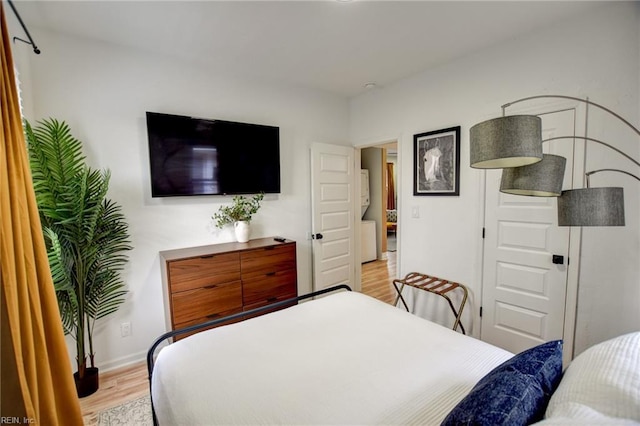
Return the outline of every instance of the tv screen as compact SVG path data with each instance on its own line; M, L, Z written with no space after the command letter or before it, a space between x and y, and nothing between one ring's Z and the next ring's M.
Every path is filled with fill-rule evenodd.
M151 112L146 112L149 146L152 197L266 193L280 193L279 127L217 120L212 120Z

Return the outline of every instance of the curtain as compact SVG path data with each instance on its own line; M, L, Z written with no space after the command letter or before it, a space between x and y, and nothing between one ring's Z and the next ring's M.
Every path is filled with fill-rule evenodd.
M386 163L386 171L387 193L387 209L392 210L396 209L396 204L395 200L396 198L395 193L394 170L394 163Z
M17 418L21 424L56 425L83 425L82 416L76 392L51 275L32 183L16 88L10 41L5 18L4 5L0 1L1 41L1 59L2 71L0 85L2 124L0 130L2 137L0 148L0 284L2 296L1 352L2 362L1 416Z

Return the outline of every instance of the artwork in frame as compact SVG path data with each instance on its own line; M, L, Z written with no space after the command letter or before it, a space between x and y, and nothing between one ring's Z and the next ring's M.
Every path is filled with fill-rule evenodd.
M427 132L414 135L414 195L459 195L460 157L460 126L440 130Z

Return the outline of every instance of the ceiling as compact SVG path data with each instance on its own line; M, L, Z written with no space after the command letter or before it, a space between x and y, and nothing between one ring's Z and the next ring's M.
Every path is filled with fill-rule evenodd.
M217 73L317 89L348 97L363 93L366 83L375 83L377 89L483 48L498 44L596 7L602 7L604 3L593 1L407 1L220 1L44 1L13 1L38 46L46 55L47 39L38 39L36 28L43 28L63 34L98 40L169 55L177 60L201 63ZM25 39L23 34L11 34Z

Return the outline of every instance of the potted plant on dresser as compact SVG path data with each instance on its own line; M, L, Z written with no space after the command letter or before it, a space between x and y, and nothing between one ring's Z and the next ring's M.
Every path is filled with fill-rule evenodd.
M77 371L74 375L78 396L83 397L95 392L99 387L98 370L94 363L93 333L96 320L115 312L125 300L126 290L120 274L128 259L124 252L131 249L128 228L120 206L106 197L111 173L107 170L93 170L86 165L81 142L72 137L68 124L51 119L39 122L33 128L25 121L25 128L34 188L47 249L48 258L64 330L74 338L76 345Z
M221 206L218 211L214 214L212 218L215 222L216 227L221 228L228 224L233 224L237 241L243 243L248 241L250 232L249 224L253 216L259 209L265 194L259 193L250 198L240 195L233 197L233 201L231 206Z

